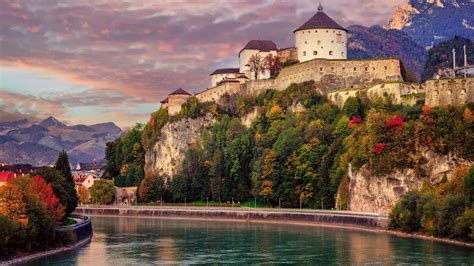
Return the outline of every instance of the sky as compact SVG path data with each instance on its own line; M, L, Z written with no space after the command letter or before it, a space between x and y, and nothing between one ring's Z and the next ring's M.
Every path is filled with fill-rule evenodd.
M11 121L19 118L42 119L51 116L70 124L91 124L111 121L123 128L148 120L150 113L159 109L159 102L172 91L180 87L191 92L198 92L210 86L209 74L215 69L226 67L238 67L238 52L250 39L271 39L281 48L294 46L293 30L310 18L317 10L320 1L325 12L343 26L357 24L366 26L387 24L397 6L404 4L406 0L190 0L61 0L1 0L0 5L0 121Z

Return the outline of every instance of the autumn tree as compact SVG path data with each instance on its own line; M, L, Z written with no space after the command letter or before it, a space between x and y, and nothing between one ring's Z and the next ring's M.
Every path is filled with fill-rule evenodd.
M153 202L158 202L165 194L164 181L162 177L158 176L146 176L142 181L138 189L138 201L148 203Z
M80 204L86 204L90 202L90 195L89 191L86 187L82 186L78 186L78 190L77 192Z

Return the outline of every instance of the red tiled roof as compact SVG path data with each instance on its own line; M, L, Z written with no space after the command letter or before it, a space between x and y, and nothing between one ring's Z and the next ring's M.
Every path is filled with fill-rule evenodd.
M15 179L16 178L16 174L14 172L8 171L3 171L5 172L0 172L0 182L7 182Z
M220 68L222 69L217 69L209 75L213 76L211 75L222 74L237 74L241 71L240 70L239 68Z
M187 95L191 96L191 94L181 88L178 89L169 94L170 95Z
M306 22L294 31L294 32L307 29L335 29L347 31L347 30L337 23L331 18L323 12L323 10L322 6L320 6L317 13Z
M242 50L246 49L250 49L268 52L269 51L274 50L278 50L277 46L273 41L269 40L250 40L245 46L239 53L243 51Z

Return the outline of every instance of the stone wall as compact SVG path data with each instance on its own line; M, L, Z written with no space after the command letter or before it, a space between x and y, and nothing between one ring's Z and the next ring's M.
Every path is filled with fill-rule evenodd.
M246 83L245 84L245 93L247 94L256 96L261 93L267 90L274 89L275 89L275 80L273 79L267 79L265 80L253 80Z
M150 206L141 208L131 207L126 208L108 207L78 207L74 213L86 215L128 216L165 217L195 219L230 220L253 221L264 221L288 223L289 222L311 224L343 225L348 226L377 229L385 229L388 223L388 216L372 213L354 213L342 211L325 211L303 210L254 209L236 208L209 208L199 207L195 208L191 207L154 207Z
M115 193L115 204L118 205L131 205L136 203L137 199L137 191L138 187L134 186L136 187L115 187L116 192Z
M426 104L431 107L440 106L453 105L457 105L464 104L470 102L474 102L474 77L470 77L466 79L462 78L451 79L429 80L424 84L426 92Z
M366 92L363 90L356 89L354 90L345 90L328 93L328 99L335 104L340 108L342 108L349 97L357 97Z
M322 93L327 93L336 89L347 88L365 88L372 84L380 83L382 81L401 81L400 59L384 59L362 60L336 60L316 59L293 65L282 69L275 81L275 89L280 90L284 90L292 83L301 83L307 81L314 80Z
M167 105L169 115L174 115L178 114L181 110L181 106L188 100L190 96L188 95L170 95L168 98L168 107Z
M236 94L238 94L242 92L240 82L226 82L214 87L206 90L196 94L195 96L198 100L200 102L218 102L219 99L225 94L231 95Z

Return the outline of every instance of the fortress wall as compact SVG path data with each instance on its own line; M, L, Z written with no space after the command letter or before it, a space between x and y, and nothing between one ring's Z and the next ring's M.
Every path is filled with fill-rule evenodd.
M339 91L328 93L328 99L340 108L343 108L344 104L347 100L348 98L352 97L356 97L365 91L357 89L356 89L352 90Z
M199 102L216 102L225 94L231 95L233 94L237 94L241 92L241 84L237 82L233 83L226 82L217 86L204 91L199 93L195 95Z
M412 105L416 104L416 100L425 93L424 89L418 84L412 84L399 82L395 83L386 83L378 84L366 90L368 98L372 100L381 97L391 97L392 103L397 104Z
M190 96L188 95L170 95L168 98L168 111L169 115L174 115L180 112L182 104L183 104L187 101Z
M336 60L317 59L290 66L282 69L275 81L275 88L278 90L284 90L292 83L301 83L307 81L313 80L321 86L324 92L329 92L339 88L364 88L371 84L386 80L393 81L402 81L399 59L385 59L363 60Z
M474 102L474 77L470 77L466 79L462 78L451 79L429 80L424 84L426 92L426 99L425 101L427 105L433 107L437 106L456 105L464 104L470 102Z
M273 79L268 79L264 80L254 80L250 81L245 84L246 88L245 94L254 95L256 96L262 92L263 92L270 89L275 89L275 80Z

